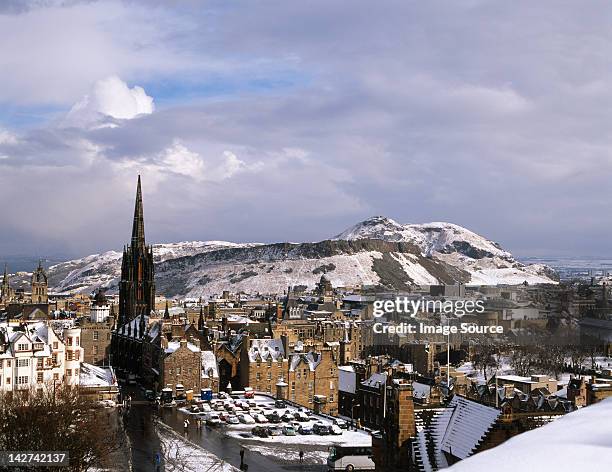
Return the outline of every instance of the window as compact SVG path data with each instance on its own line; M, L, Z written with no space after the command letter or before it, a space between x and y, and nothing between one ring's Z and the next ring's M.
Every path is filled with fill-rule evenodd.
M99 335L98 331L93 331L93 340L97 341L99 339Z
M15 379L17 379L17 384L20 385L25 385L29 383L29 377L27 376L19 376Z
M98 354L98 346L96 345L94 346L93 347L93 354L96 355Z
M11 378L9 377L6 378L6 383L7 385L11 384Z
M44 359L42 358L38 358L37 361L37 369L42 369L44 366Z
M272 379L272 373L270 372L268 372L267 377L269 381Z
M109 331L107 334L107 340L110 340L111 338L111 334Z
M58 343L59 342L55 341L53 343L53 349L56 350L58 349Z
M73 343L72 337L68 337L67 340L67 344L68 346L72 346L72 341Z
M66 360L68 361L72 361L73 359L73 351L69 350L67 351L66 352Z
M43 383L43 372L38 372L37 375L37 383Z
M54 373L53 376L53 380L59 380L59 375L58 373Z
M74 370L74 375L77 376L79 375L79 370L78 368Z
M80 339L77 335L75 345L78 346L79 346Z
M28 349L28 344L18 344L18 348L17 346L18 351L27 351Z
M9 368L11 367L11 360L7 360L7 364L6 367Z
M66 375L69 377L73 376L72 375L72 371L71 369L67 369L66 371Z
M29 359L18 359L17 362L17 367L28 367L29 365Z

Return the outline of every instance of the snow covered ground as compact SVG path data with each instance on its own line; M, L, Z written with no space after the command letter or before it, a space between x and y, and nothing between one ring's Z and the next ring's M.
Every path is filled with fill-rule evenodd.
M239 469L222 460L210 452L206 450L177 433L171 428L162 423L158 423L157 428L163 454L166 472L204 472L208 471L223 472L237 472Z
M518 435L497 447L475 455L450 467L453 472L468 472L493 470L497 472L533 471L542 470L561 472L583 470L610 470L612 462L612 404L612 398L608 398L600 403L578 410L540 428Z
M309 435L281 436L262 438L256 436L245 438L244 434L249 433L257 424L242 424L225 424L218 428L219 432L247 444L256 443L262 445L269 445L273 447L306 445L314 447L319 446L326 456L328 447L334 445L372 446L372 437L366 431L342 430L342 435L330 435L322 436L314 434ZM273 399L263 395L255 395L256 408L276 411L281 417L287 410L293 414L298 411L295 407L289 405L283 408L275 408ZM333 423L328 417L313 414L310 421L298 423L302 426L311 427L316 423L322 423L329 426ZM282 426L288 424L284 421L276 425L265 423L260 426ZM196 416L185 409L180 409L181 412Z

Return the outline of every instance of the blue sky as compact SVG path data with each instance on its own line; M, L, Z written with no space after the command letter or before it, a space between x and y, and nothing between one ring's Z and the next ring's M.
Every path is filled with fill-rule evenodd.
M504 248L521 255L606 255L609 251L612 162L612 97L610 4L594 1L588 9L575 2L466 0L449 3L409 1L214 2L8 1L0 4L0 190L3 206L0 254L86 254L120 247L127 241L136 175L143 175L148 238L153 242L214 239L237 241L307 241L324 239L369 216L381 214L406 223L450 220L501 243Z

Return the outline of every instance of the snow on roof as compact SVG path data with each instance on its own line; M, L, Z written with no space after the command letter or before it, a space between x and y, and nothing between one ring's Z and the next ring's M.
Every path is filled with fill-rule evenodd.
M290 371L294 371L298 367L301 362L308 364L310 371L315 371L320 362L321 354L310 352L306 354L294 354L291 356Z
M117 381L112 367L101 367L82 362L81 366L79 382L80 386L89 387L106 387L117 386Z
M201 351L202 359L202 373L203 377L214 378L218 378L218 367L216 358L214 352L210 351Z
M180 342L176 341L172 341L168 343L168 347L164 350L166 354L170 354L176 351L180 346ZM200 352L200 348L191 343L187 342L187 347L193 352Z
M283 344L281 339L252 339L248 354L249 354L249 359L252 363L258 360L264 361L271 360L276 361L283 358L285 354Z
M513 472L520 470L602 470L603 464L612 462L612 449L609 444L612 436L612 422L601 419L612 417L612 398L607 398L599 403L577 410L539 428L521 434L512 438L500 445L455 464L448 471L455 472L482 470L494 470L498 472Z
M420 383L416 381L412 383L413 391L413 396L416 398L427 398L430 396L431 392L431 385Z
M387 377L387 373L373 373L368 379L364 380L361 384L364 386L379 388L381 385L385 385L386 383Z
M456 395L451 401L449 406L453 411L441 443L441 450L454 456L463 459L471 455L477 446L494 424L500 414L499 410L481 404Z

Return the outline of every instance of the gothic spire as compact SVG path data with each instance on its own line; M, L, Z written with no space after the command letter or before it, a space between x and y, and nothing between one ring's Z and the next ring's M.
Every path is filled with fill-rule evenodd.
M166 300L164 315L164 319L169 319L170 317L169 312L168 301Z
M133 226L132 233L132 240L131 242L133 248L139 244L144 245L145 241L144 224L143 205L142 201L141 180L140 175L138 175L137 191L136 198L134 216Z

